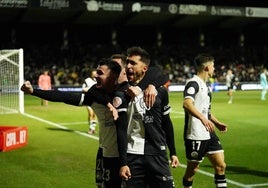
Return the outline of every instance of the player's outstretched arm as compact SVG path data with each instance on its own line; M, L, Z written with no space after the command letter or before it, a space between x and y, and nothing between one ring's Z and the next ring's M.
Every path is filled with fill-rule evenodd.
M64 103L77 106L81 106L82 104L80 105L81 95L83 95L79 93L63 92L55 90L48 90L34 89L29 81L27 81L21 86L21 90L24 92L32 95L49 101L56 102L64 102Z

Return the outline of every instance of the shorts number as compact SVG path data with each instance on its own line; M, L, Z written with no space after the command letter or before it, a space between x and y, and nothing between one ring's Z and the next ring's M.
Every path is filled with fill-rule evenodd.
M110 179L110 170L109 169L105 169L104 173L104 177L103 177L105 181L109 181Z
M199 151L201 145L201 141L192 141L192 149L195 151Z
M97 162L96 169L99 170L103 168L102 162L103 163L102 159L97 159Z

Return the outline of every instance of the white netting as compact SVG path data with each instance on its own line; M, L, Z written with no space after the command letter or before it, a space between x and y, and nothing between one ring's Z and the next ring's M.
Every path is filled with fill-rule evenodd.
M20 86L23 82L23 51L24 50L21 49L17 50L0 50L0 114L9 113L16 113L20 112L23 113L24 111L24 104L23 95L21 91L20 93Z

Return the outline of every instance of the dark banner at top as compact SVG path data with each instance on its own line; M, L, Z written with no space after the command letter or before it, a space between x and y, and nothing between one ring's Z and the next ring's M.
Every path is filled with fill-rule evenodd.
M267 17L267 8L247 7L241 7L219 6L207 5L187 4L165 3L152 2L136 1L115 1L81 0L0 0L0 8L40 8L44 9L65 10L79 10L91 12L119 12L136 13L149 12L153 14L158 14L162 13L167 14L197 15L227 16L258 17Z

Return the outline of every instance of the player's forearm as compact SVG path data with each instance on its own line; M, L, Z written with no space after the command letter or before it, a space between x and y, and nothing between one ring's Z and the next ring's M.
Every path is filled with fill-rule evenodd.
M183 104L183 108L190 114L196 118L202 121L203 118L207 118L195 108L191 101L186 99Z
M220 124L220 122L215 116L211 114L211 119L210 119L213 123L217 125L218 124Z
M163 116L163 123L164 121L163 128L164 129L166 136L166 142L170 152L170 156L175 155L176 155L176 151L174 135L174 130L172 122L169 116L170 115L167 115Z
M34 89L32 95L36 96L43 99L54 102L63 102L67 104L78 106L81 98L81 94L71 93L67 92L63 92L54 90L44 90Z
M86 98L87 96L88 100L97 102L97 103L107 106L110 101L111 101L108 95L109 94L107 94L102 91L98 89L94 86L92 86L86 93Z

